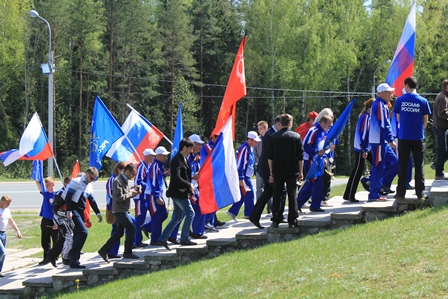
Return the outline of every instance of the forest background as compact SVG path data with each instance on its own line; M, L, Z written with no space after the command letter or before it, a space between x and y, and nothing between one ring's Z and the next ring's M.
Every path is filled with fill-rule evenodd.
M370 97L375 74L376 85L384 81L389 65L385 61L392 59L413 1L409 0L241 0L0 0L0 151L17 148L20 137L34 112L38 112L46 131L48 115L48 76L42 74L40 64L48 61L48 29L45 23L29 15L30 9L35 9L51 26L55 68L54 79L55 155L63 175L69 174L76 159L80 160L83 169L88 166L90 127L95 96L99 95L121 125L129 112L126 103L134 107L171 139L175 129L175 117L179 104L183 102L183 124L185 137L194 132L207 139L214 125L238 47L244 34L248 36L244 55L247 95L237 103L236 148L245 140L247 131L256 129L257 121L266 120L270 125L277 114L285 112L294 115L294 128L304 121L308 112L330 107L337 117L353 98L358 98L347 127L341 136L336 151L337 174L349 174L352 165L353 136L362 103ZM416 50L414 74L419 80L418 92L433 103L444 79L448 78L446 36L448 29L448 0L422 0L417 2ZM8 167L0 167L0 177L27 178L32 164L28 161L17 161ZM433 160L434 139L431 124L427 128L427 161ZM114 162L105 157L101 174L107 177L111 172ZM160 145L170 146L164 140Z

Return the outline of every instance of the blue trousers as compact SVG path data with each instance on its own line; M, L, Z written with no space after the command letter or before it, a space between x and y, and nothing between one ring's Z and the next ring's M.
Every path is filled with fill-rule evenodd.
M249 217L254 207L254 193L252 183L250 177L245 177L244 180L245 184L250 188L250 191L245 191L244 187L240 186L240 191L241 197L240 201L234 203L228 211L234 215L238 215L240 209L244 202L245 207L244 208L244 215L245 217Z
M80 254L88 235L88 231L84 223L82 216L76 210L72 210L72 220L75 226L73 232L74 232L72 248L69 252L70 266L79 265Z
M199 205L199 198L197 198L196 202L192 202L192 206L195 212L195 215L193 219L192 226L192 233L197 234L203 235L204 233L204 228L205 224L206 216L201 213Z
M135 232L136 232L135 225L129 212L120 212L118 213L114 213L116 219L117 229L115 233L110 237L100 250L104 252L108 252L115 243L119 242L121 238L124 234L126 229L126 234L124 246L124 254L132 254L132 244L134 240Z
M161 237L160 235L159 241L163 242L167 241L169 236L173 231L176 225L181 222L183 214L185 214L185 217L181 233L180 243L185 242L189 240L189 234L192 221L194 217L195 213L192 206L190 201L188 198L182 199L172 198L174 206L172 217L170 221L163 231Z
M148 210L148 202L149 202L146 196L145 195L144 199L139 200L135 200L135 222L136 230L135 243L138 244L142 243L143 239L143 236L140 228L145 222L146 217Z
M311 201L310 209L318 209L321 207L321 203L324 195L323 192L323 181L322 176L317 177L317 178L305 181L305 184L298 195L297 200L298 207L300 208L307 202L310 197L312 198L312 203ZM303 164L307 174L313 162L314 161L305 160Z
M120 241L117 241L110 249L108 252L109 255L118 255L118 253L120 245ZM112 225L111 236L116 232L117 228L117 224L115 223L113 224ZM136 225L136 221L134 217L131 214L130 216L134 224L134 226ZM136 244L135 241L135 235L134 238L134 244Z
M160 205L156 202L150 202L151 224L151 244L155 246L155 242L159 239L162 232L162 227L163 223L168 217L168 213L165 204L161 205Z
M6 232L2 232L4 233L0 233L0 274L3 268L4 263L6 256Z
M368 198L370 200L381 198L379 193L382 187L390 187L394 178L398 172L398 159L395 153L389 144L372 144L372 166L370 181L370 190Z

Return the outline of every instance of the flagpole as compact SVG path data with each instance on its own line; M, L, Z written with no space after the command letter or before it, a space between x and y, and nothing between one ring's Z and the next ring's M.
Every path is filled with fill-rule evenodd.
M62 182L63 180L58 164L54 155L53 154L53 159L57 170L60 178L61 180Z
M138 115L143 117L139 112L130 105L127 102L126 104L128 108L129 108L138 114ZM164 138L171 144L169 145L173 145L172 141L165 136L166 135L162 133Z

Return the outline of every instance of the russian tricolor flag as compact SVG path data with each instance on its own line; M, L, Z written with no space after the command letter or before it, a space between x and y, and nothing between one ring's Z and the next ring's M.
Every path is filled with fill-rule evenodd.
M14 149L1 153L0 157L4 165L7 166L17 160L45 160L53 156L53 152L41 123L39 117L36 112L31 119L24 132L20 140L19 149Z
M205 161L200 170L198 182L200 197L199 205L202 214L209 214L215 212L219 209L237 202L240 198L239 185L239 180L232 138L231 116L228 120L219 136L212 151Z
M402 91L404 87L404 81L407 77L412 76L414 65L414 61L416 30L416 2L414 2L410 14L409 14L400 39L391 65L387 74L386 81L391 87L395 88L394 94L398 97L402 95Z
M142 159L143 155L143 151L147 148L155 149L164 136L164 134L160 131L147 120L143 116L133 109L131 111L123 124L121 128L125 135L118 139L112 146L106 155L118 162L122 161L128 163L133 163L137 165Z

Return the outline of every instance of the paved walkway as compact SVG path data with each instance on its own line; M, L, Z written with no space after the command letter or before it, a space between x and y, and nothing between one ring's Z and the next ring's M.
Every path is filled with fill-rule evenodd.
M51 281L53 275L58 274L74 275L83 273L78 269L71 269L59 262L57 268L53 268L51 264L40 266L36 265L42 258L29 258L30 255L41 252L41 248L30 249L26 250L12 249L7 249L7 255L3 273L5 277L0 279L0 290L15 289L22 288L22 282L31 279L38 279L41 281ZM366 203L368 192L362 191L355 196L361 201L358 203L351 203L343 200L341 196L334 197L328 202L330 206L322 206L326 211L322 213L310 212L306 207L302 208L303 212L299 217L299 222L316 221L329 221L331 218L331 213L346 213L348 212L359 213L364 205L375 206L391 206L394 202L393 194L389 195L387 202ZM247 219L238 219L238 221L230 221L217 232L211 232L207 233L208 239L234 240L237 233L261 233L266 232L266 229L261 230L252 225ZM81 256L81 263L88 268L99 267L106 267L110 265L104 262L96 252L94 253L86 253ZM167 250L162 247L148 246L145 248L138 248L133 251L142 260L146 254L156 252L162 254L167 253ZM271 224L270 215L263 214L260 221L261 226L267 227ZM408 190L405 197L414 198L415 194L414 190ZM205 244L207 240L203 239L195 240L199 244ZM428 191L433 181L426 181ZM179 245L172 245L171 247L174 251ZM280 224L280 227L285 226L288 224ZM120 255L124 249L121 246ZM148 239L145 243L149 243Z

